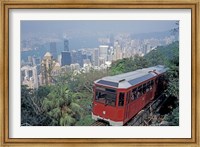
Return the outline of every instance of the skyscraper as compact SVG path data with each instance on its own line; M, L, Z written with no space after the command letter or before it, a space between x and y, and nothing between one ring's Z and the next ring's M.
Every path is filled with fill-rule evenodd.
M77 53L77 64L78 62L80 66L83 67L83 55L81 50L78 50Z
M64 51L69 51L69 40L65 39L64 42Z
M71 59L71 55L69 51L62 51L61 54L61 64L62 66L69 65L72 63Z
M71 52L71 60L72 64L78 63L77 51L73 50Z
M92 57L93 65L94 66L98 66L99 64L99 48L95 48L93 51Z
M50 42L50 53L52 54L53 58L53 59L57 59L57 55L56 42Z
M109 60L108 59L108 52L109 46L105 45L100 45L99 48L99 57L104 58L105 61Z

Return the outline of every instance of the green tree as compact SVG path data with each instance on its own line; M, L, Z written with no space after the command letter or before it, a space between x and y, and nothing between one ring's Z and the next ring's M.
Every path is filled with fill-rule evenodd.
M121 59L116 61L112 63L111 68L110 67L109 72L111 75L115 75L127 72L133 71L138 69L147 67L148 66L148 62L145 58L138 56L140 55L135 55L134 57Z
M81 107L77 104L75 99L72 98L72 92L68 89L67 84L57 83L57 84L52 86L51 88L51 92L48 94L46 98L44 98L43 104L43 108L49 117L51 118L52 122L50 125L56 126L63 125L75 125L76 121L78 121L80 118Z

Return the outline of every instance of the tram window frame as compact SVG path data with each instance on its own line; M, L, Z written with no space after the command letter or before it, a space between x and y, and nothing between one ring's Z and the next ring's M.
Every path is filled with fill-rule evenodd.
M126 102L127 104L130 103L131 99L131 91L128 91L127 94L126 98Z
M125 96L125 93L124 92L120 92L119 94L118 105L119 107L123 107L124 106L124 102L125 98L124 100ZM122 97L120 96L123 95Z

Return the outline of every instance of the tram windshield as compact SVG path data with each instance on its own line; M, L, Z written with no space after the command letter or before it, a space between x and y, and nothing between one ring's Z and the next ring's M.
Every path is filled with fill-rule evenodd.
M95 100L98 102L105 104L105 105L116 106L116 90L107 88L97 87L96 86Z

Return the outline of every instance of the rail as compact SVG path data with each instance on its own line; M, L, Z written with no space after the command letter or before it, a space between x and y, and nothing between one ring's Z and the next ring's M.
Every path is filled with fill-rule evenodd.
M105 122L99 121L95 121L95 122L90 125L93 126L107 126L109 125Z

